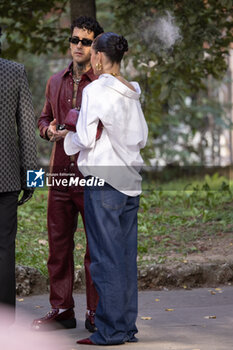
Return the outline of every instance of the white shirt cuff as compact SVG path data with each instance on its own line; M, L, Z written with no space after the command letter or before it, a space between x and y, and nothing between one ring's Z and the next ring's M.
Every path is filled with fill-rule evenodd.
M68 132L66 136L65 135L64 144L64 149L66 154L70 156L71 155L73 155L79 152L80 150L80 149L74 142L74 137L76 133L74 132Z

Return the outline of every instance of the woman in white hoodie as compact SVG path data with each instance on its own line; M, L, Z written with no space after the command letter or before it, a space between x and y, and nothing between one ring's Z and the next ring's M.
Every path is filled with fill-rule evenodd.
M141 192L141 178L139 171L143 164L140 151L146 144L148 131L139 100L140 90L138 83L125 81L120 72L120 63L124 54L128 49L128 44L125 38L114 33L109 32L102 34L95 39L92 45L91 62L95 74L99 75L99 79L88 85L83 91L82 104L76 128L76 133L69 132L66 136L64 144L66 154L71 155L79 152L78 165L86 180L85 193L85 210L86 228L91 258L91 274L99 295L99 300L95 319L97 330L90 338L79 340L80 344L94 344L103 345L120 344L137 341L135 335L137 331L136 323L137 313L137 213L139 205L139 196ZM97 128L100 120L103 126L101 137L96 139Z

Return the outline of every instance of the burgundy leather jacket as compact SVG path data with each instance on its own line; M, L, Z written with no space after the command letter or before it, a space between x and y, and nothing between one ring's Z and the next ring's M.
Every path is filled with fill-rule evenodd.
M65 118L70 109L72 109L73 82L72 75L72 70L73 62L67 68L49 78L46 88L46 100L40 117L38 123L41 137L48 140L46 133L47 130L51 121L56 118L57 124L65 124ZM71 158L65 154L63 144L63 139L54 143L53 149L50 161L50 172L58 174L63 173L61 179L67 178L63 174L67 174L68 179L70 173L75 174L75 176L83 177L77 167L77 163L78 153L75 157L75 160L71 160ZM97 78L94 74L92 69L82 75L78 88L76 102L77 111L81 109L82 92L85 86L86 86ZM67 191L68 187L54 185L53 188L62 191ZM83 187L77 187L77 191L83 191ZM70 168L72 163L72 169ZM56 177L59 178L59 175Z

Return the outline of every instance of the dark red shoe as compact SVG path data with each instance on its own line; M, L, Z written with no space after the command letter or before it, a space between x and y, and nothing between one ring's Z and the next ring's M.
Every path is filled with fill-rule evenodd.
M86 338L84 339L79 340L75 343L86 345L97 345L93 343L89 338Z
M89 332L94 333L97 329L95 325L95 312L91 310L88 310L86 313L85 327Z
M59 314L59 309L51 309L44 317L40 318L34 320L32 324L32 329L38 331L47 330L55 328L76 328L76 321L74 312L73 308L71 308Z

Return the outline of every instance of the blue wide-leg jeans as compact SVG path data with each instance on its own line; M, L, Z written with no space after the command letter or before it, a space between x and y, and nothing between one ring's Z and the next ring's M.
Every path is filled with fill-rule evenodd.
M91 275L99 296L99 301L96 312L96 317L95 322L98 330L89 338L96 344L106 345L117 344L121 344L127 341L132 342L136 341L135 335L137 332L136 321L138 309L137 280L137 213L139 205L139 196L134 197L128 196L118 191L106 183L103 187L86 186L85 190L84 201L86 228L91 260Z

